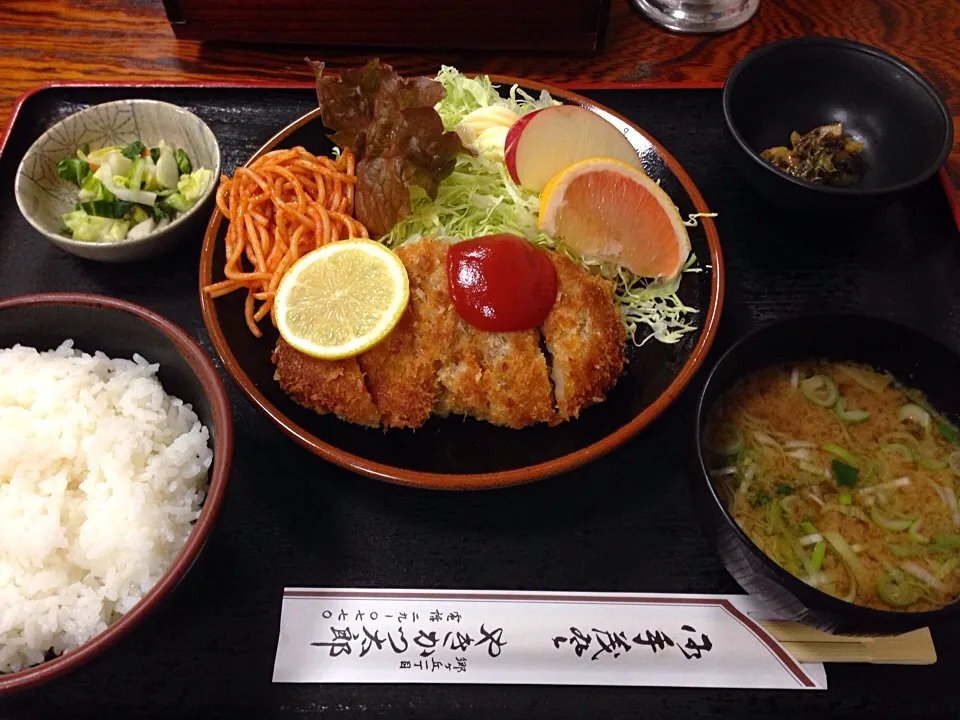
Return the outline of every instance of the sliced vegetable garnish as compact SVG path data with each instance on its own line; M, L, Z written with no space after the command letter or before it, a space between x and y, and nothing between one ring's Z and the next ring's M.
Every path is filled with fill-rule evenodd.
M945 533L943 534L936 534L933 538L932 544L939 548L960 549L960 534Z
M859 470L855 467L835 458L831 460L831 467L838 486L847 487L854 487L856 483L859 474Z
M824 538L831 546L836 553L841 557L855 577L863 584L866 579L863 566L859 559L846 540L839 532L833 531L823 531L822 534Z
M819 571L822 565L825 556L826 546L826 541L820 540L815 545L811 557L811 564L814 572Z
M189 175L193 173L192 165L188 155L183 149L177 149L175 155L175 159L180 175L184 174Z
M960 444L960 432L958 432L957 428L941 420L937 420L937 425L938 431L942 437L952 444L956 445Z
M793 494L793 489L790 485L786 484L780 484L776 489L777 494L783 496L787 496Z
M956 451L951 453L947 461L948 465L951 470L956 476L960 477L960 451Z
M167 224L179 212L186 212L196 204L212 183L212 172L204 168L181 174L174 148L161 141L151 151L138 139L124 146L116 145L99 148L93 151L86 145L78 149L75 157L65 158L58 163L58 175L79 187L76 209L62 216L63 232L76 239L88 242L111 242L140 238ZM183 167L189 167L189 160L184 153L181 158Z
M895 532L903 532L908 530L913 524L916 518L898 517L886 514L879 506L875 505L870 508L870 518L881 528Z
M852 505L852 495L848 493L843 493L838 496L838 501L840 505Z
M922 596L923 590L902 571L895 568L888 568L881 573L877 583L877 592L881 599L889 605L896 607L901 607L913 604Z
M317 98L324 126L334 131L329 137L337 146L351 148L357 156L356 217L372 234L381 235L388 231L410 211L410 190L416 186L432 199L436 199L440 182L454 170L458 154L469 153L456 132L446 130L440 116L434 107L447 94L442 84L425 77L402 78L388 65L374 58L363 67L345 69L334 75L324 75L324 62L309 62L315 73Z
M925 568L913 561L901 563L903 571L930 587L942 592L948 592L948 588L942 583L931 573Z
M800 391L806 398L815 404L827 408L832 407L837 401L839 397L839 391L836 384L832 379L825 375L817 374L800 382Z
M95 200L78 203L76 210L82 210L88 214L102 217L119 219L124 217L133 207L131 203L114 199L112 200Z
M125 157L132 160L141 156L144 150L146 149L143 143L139 140L135 140L126 146L121 150L121 154Z
M91 172L88 163L76 158L66 158L58 162L57 167L57 172L59 177L80 187L85 179Z
M917 464L921 469L938 471L947 468L949 462L941 460L926 457L922 457L917 460Z
M827 443L822 446L823 450L834 455L853 467L858 467L860 463L859 459L854 455L845 449L838 445L833 443Z
M909 403L900 407L897 412L897 418L902 422L911 422L915 423L926 430L929 430L931 425L931 416L925 409L914 403Z
M881 451L889 453L898 453L908 461L913 463L914 459L914 452L908 447L901 443L891 443L881 447Z
M921 546L913 545L908 545L888 544L887 547L894 556L899 557L908 557L921 555L927 552L929 549Z
M770 502L771 498L766 492L760 491L754 497L751 501L751 505L755 508L759 508L765 504Z
M930 538L921 534L920 529L922 522L922 518L917 518L910 526L908 532L909 537L917 543L926 544L930 542Z
M863 422L870 418L871 414L869 411L861 409L846 409L846 398L840 397L836 402L834 409L835 414L842 420L849 423L858 423Z

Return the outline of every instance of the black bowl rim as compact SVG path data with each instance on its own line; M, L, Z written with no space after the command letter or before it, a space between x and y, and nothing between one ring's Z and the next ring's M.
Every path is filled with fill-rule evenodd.
M743 57L733 68L725 80L722 95L723 115L726 126L741 149L757 164L775 176L800 188L827 195L868 198L893 194L915 187L933 176L945 162L953 146L953 127L952 116L941 94L932 83L917 70L899 58L879 48L847 39L827 36L807 36L779 40L756 48ZM745 69L765 57L782 50L798 47L812 47L829 46L869 55L902 71L927 92L938 107L944 120L946 130L941 148L936 158L924 171L913 178L895 185L867 189L854 187L848 188L838 188L811 183L781 172L765 161L743 138L733 122L731 107L731 90Z
M936 623L960 614L960 599L937 610L913 612L881 610L851 603L832 596L803 582L782 568L758 548L731 516L722 500L717 494L704 458L701 430L704 418L710 409L703 405L717 375L745 345L762 341L763 335L792 324L808 323L812 321L832 321L852 323L867 321L884 324L893 338L898 334L920 338L941 348L955 359L960 367L960 357L937 340L909 326L877 316L860 313L807 313L768 323L751 331L737 340L720 358L711 369L697 399L694 429L698 469L711 498L719 509L725 522L733 531L742 544L774 574L779 585L806 604L805 597L816 598L817 609L840 616L856 615L858 623L866 626L874 622L879 628L887 625L893 618L916 619L916 627Z
M233 424L230 401L223 382L213 363L195 339L175 322L145 307L123 299L88 292L44 292L24 294L0 298L0 310L13 310L34 306L69 306L93 309L104 308L125 312L160 331L181 354L200 383L211 407L212 421L213 462L209 471L207 491L200 514L183 545L154 584L129 611L78 647L42 663L8 674L0 674L0 697L30 688L62 676L103 654L120 639L142 624L158 605L171 594L195 564L212 533L222 507L233 460Z

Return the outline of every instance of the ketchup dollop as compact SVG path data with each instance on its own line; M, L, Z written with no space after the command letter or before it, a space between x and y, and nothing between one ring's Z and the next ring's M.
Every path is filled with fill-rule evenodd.
M543 323L556 300L557 288L556 269L546 253L521 237L510 234L496 234L459 242L449 247L446 267L451 299L458 314L469 324L481 330L493 332L519 331L534 328Z

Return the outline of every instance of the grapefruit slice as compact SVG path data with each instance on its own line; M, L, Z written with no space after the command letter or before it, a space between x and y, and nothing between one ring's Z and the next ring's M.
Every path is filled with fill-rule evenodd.
M597 157L580 161L557 173L547 184L541 194L539 209L539 229L546 234L562 239L567 246L582 256L614 262L624 266L638 276L656 278L672 278L680 273L690 252L690 242L683 220L669 196L643 171L613 158Z

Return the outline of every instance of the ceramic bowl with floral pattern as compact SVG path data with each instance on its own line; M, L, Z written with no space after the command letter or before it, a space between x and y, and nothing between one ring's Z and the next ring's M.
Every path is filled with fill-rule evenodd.
M143 99L127 99L91 106L66 118L50 128L31 146L20 164L15 181L15 196L22 214L36 230L65 251L84 258L105 262L129 262L154 257L170 250L180 243L192 239L199 244L203 236L204 218L209 212L220 170L220 154L218 142L209 127L193 113L170 103ZM194 168L207 168L213 174L204 192L190 209L177 215L170 223L140 238L111 241L85 241L72 238L64 232L63 214L73 210L78 202L78 186L59 177L56 165L64 158L75 157L78 149L88 144L91 151L107 146L128 144L138 139L147 147L154 147L161 141L186 152Z

